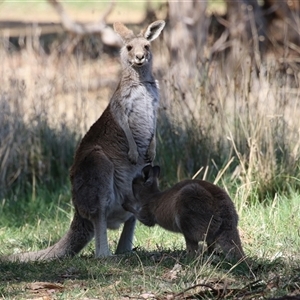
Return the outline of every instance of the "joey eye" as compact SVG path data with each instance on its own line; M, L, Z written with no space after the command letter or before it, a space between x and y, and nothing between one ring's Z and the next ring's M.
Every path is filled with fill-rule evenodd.
M133 47L131 45L127 45L127 47L126 45L127 51L131 51Z

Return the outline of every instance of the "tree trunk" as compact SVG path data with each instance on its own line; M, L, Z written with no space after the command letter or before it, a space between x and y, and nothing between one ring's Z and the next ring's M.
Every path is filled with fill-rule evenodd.
M264 0L264 6L265 10L270 12L268 15L269 27L269 31L270 35L276 43L283 44L287 44L291 42L299 46L300 44L300 4L299 0Z
M230 50L231 62L237 62L238 59L245 58L245 56L250 56L251 60L254 58L256 65L260 65L261 55L265 51L266 35L266 22L261 8L256 0L238 0L240 1L225 0L227 7L227 18L229 22L229 33L231 46Z
M187 2L183 1L169 1L168 4L169 5L167 21L167 34L165 34L166 43L169 50L170 60L170 69L168 73L168 81L172 83L170 87L172 91L176 90L180 99L184 100L191 97L190 92L190 84L195 85L196 82L200 82L199 78L201 75L201 67L205 60L204 49L207 41L208 29L208 19L205 14L207 6L207 1L192 0ZM168 99L169 97L163 97Z

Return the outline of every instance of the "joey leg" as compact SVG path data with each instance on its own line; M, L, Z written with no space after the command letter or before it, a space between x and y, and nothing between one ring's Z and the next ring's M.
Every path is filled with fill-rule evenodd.
M218 239L218 243L221 247L224 253L229 260L243 260L245 259L245 255L242 248L241 242L237 228L233 230L224 230L220 235Z
M198 254L198 247L199 249L198 241L196 241L185 236L183 237L185 237L186 245L187 252L189 256L194 257Z
M207 251L207 252L209 256L213 254L215 250L216 243L215 239L211 238L213 237L208 238L210 237L206 237Z

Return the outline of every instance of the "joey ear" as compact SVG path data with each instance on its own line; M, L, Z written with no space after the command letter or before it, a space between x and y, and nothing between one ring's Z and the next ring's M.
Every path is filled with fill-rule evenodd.
M142 170L142 175L145 182L146 182L150 175L150 173L152 170L152 166L150 165L146 165Z
M153 181L153 167L150 165L148 165L144 167L142 171L143 176L144 180L144 184L147 185L152 185Z
M113 25L114 29L115 32L120 36L124 43L129 41L130 39L134 38L134 34L132 30L128 29L123 23L119 22L115 22Z
M145 38L149 41L151 42L152 41L158 37L163 29L165 25L165 21L161 20L158 20L152 23L146 28L141 32L144 37Z
M152 168L153 172L153 176L157 178L159 178L160 172L160 167L159 166L155 166Z

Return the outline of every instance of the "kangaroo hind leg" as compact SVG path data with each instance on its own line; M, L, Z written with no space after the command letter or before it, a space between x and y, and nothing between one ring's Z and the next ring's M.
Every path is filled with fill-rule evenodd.
M124 224L122 232L117 246L116 253L116 254L120 254L124 253L129 252L132 250L133 241L135 225L136 223L136 219L134 215L132 215Z
M112 167L110 170L106 168L101 173L102 177L99 182L98 189L99 189L96 195L98 204L97 208L96 213L93 218L93 222L95 230L95 251L96 251L95 255L98 259L98 257L103 257L110 256L111 254L109 249L107 233L108 228L107 225L107 219L109 207L115 205L114 201L115 201L113 190L113 176Z
M91 221L94 228L96 257L104 257L110 255L107 237L107 219L109 208L114 205L113 180L114 165L102 152L97 149L95 149L86 156L84 161L79 165L77 167L73 182L73 191L76 196L74 199L74 204L81 216Z
M102 257L106 257L111 255L108 244L107 229L107 222L106 218L105 211L100 211L98 217L94 218L93 221L95 232L95 257L97 258Z

